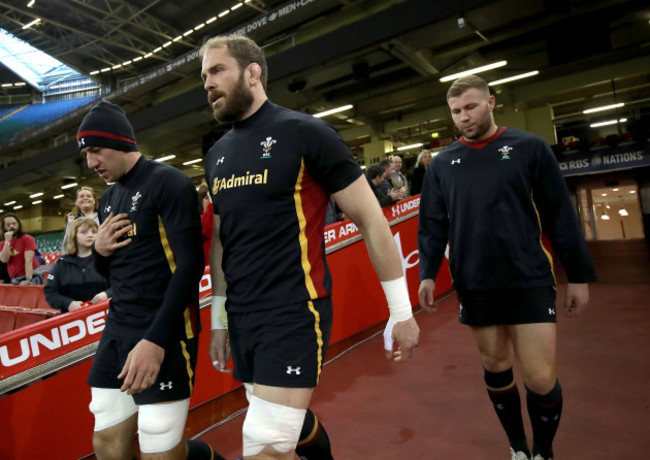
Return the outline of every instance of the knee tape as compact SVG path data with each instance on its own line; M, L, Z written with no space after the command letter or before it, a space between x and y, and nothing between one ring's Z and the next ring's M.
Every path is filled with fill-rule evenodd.
M122 422L138 412L138 408L131 396L117 389L108 389L91 387L91 392L92 398L89 407L95 418L95 422L94 431L100 431L116 425Z
M182 440L189 407L189 398L169 403L149 404L140 406L138 418L138 436L141 453L157 453L169 451L175 447Z
M279 452L284 453L294 450L297 444L306 413L306 409L298 409L266 401L255 396L252 396L250 404L243 426L243 453L245 457L259 454L267 445Z

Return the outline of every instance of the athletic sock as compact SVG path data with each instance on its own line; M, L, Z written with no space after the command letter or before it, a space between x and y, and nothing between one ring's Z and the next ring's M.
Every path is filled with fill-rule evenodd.
M512 449L516 452L521 451L530 456L525 434L521 410L521 403L519 393L514 378L512 368L505 371L496 373L485 370L484 380L487 386L488 394L498 417L508 437Z
M552 444L560 421L562 409L562 393L560 384L556 381L555 385L551 391L544 395L540 395L527 388L527 406L533 432L533 455L539 454L545 458L553 458Z
M212 449L210 445L202 441L198 440L186 440L188 448L187 460L227 460Z
M329 439L325 429L312 411L307 409L296 450L296 454L302 459L309 460L333 460Z

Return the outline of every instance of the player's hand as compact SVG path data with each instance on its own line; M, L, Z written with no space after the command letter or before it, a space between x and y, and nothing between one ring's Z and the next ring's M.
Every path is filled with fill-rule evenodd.
M567 288L565 302L565 312L567 316L574 317L580 315L584 310L589 300L589 296L588 283L568 283Z
M425 311L430 312L436 311L436 307L434 305L434 295L435 283L433 279L425 279L420 282L420 286L418 292L419 299L420 305Z
M120 391L125 391L130 395L136 394L145 390L155 383L158 374L163 360L165 352L163 348L156 344L143 338L136 345L129 353L123 369L117 377L119 379L125 378Z
M384 346L387 359L391 359L396 362L404 362L408 360L416 347L418 346L419 338L419 328L413 316L407 320L395 323L389 319L384 334ZM394 341L397 341L397 350L394 350Z
M116 250L125 246L131 243L131 238L126 238L126 236L133 227L126 213L122 213L115 215L111 212L107 218L102 223L99 227L96 238L94 243L96 252L105 257L111 256Z
M108 298L106 292L101 292L97 294L90 300L91 305L105 300Z
M226 366L231 357L231 350L229 342L229 335L227 329L211 329L211 339L209 353L210 359L213 365L218 372L229 373L233 371Z

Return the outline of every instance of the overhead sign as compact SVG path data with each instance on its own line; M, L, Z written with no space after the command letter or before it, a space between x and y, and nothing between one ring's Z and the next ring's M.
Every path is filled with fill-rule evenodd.
M565 177L569 176L598 173L616 170L650 166L650 146L643 149L637 149L633 147L625 147L605 151L592 153L570 155L566 160L562 160L558 162L562 173Z

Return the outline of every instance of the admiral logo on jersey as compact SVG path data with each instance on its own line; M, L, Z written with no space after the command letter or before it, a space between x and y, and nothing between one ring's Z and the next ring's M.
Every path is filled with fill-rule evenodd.
M268 180L268 169L264 169L263 173L256 174L252 174L248 170L245 175L241 175L237 176L233 173L230 178L223 178L215 177L212 186L212 196L216 195L221 190L251 185L267 184Z

